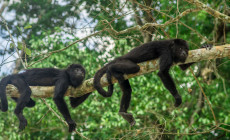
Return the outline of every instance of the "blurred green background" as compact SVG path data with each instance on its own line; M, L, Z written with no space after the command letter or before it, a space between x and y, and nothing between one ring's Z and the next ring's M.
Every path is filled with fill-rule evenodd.
M1 15L5 18L10 32L14 39L27 68L43 68L47 67L64 68L73 63L80 63L87 69L86 79L93 77L96 71L109 61L126 53L133 48L143 43L151 41L172 38L180 38L188 41L190 49L198 49L202 44L211 42L215 45L230 44L230 25L214 17L203 10L188 13L175 22L163 27L150 27L144 30L132 30L123 34L117 35L113 32L106 31L104 27L112 27L118 32L138 25L142 26L146 23L155 23L162 24L177 16L188 9L196 9L196 6L187 2L176 0L159 0L155 1L147 0L133 0L129 1L107 0L64 0L60 1L54 0L23 0L16 2L3 0L0 4ZM191 67L210 101L217 120L220 124L221 129L214 129L215 123L210 108L205 100L197 83L189 70L183 72L176 66L171 68L170 73L175 81L177 88L183 99L182 105L176 109L173 105L175 101L166 89L155 72L130 79L133 91L129 112L133 113L137 124L132 128L118 113L120 103L121 93L120 87L116 83L114 93L111 98L104 98L95 91L82 105L75 109L70 109L72 117L77 122L77 130L90 139L186 139L230 139L230 93L230 72L230 63L228 58L198 62ZM16 104L9 98L9 109L6 113L0 112L0 139L83 139L77 134L68 132L68 128L51 112L47 113L48 109L41 99L36 98L36 107L24 109L24 114L28 121L28 125L24 131L18 131L19 122L13 112ZM0 63L1 77L24 70L18 56L3 22L0 22ZM229 0L222 1L200 0L206 5L226 15L230 16ZM65 50L54 53L52 52L64 48L74 41L84 39ZM48 103L57 113L57 109L51 98L46 98ZM98 31L103 31L94 36L83 38Z

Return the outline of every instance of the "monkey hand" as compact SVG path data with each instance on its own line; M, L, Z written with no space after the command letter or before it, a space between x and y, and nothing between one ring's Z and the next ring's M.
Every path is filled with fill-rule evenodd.
M211 50L213 46L214 45L209 44L205 44L200 47L202 48L206 48L206 50Z
M20 120L19 127L20 130L24 130L27 125L27 121L24 117L24 119Z
M70 132L74 131L76 127L76 123L72 120L71 120L67 122L69 126L69 132Z
M130 126L134 126L135 124L136 123L134 118L132 114L130 113L123 112L119 112L119 116L120 114L125 120L129 122Z
M182 99L180 95L178 93L175 97L174 95L175 102L174 106L176 107L180 106L181 102L182 104Z

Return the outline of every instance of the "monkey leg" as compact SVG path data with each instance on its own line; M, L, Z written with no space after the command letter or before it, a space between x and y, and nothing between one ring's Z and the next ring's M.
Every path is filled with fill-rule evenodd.
M127 111L129 107L131 98L131 94L132 90L130 84L128 80L126 80L122 82L119 82L119 84L121 88L123 93L120 106L119 115L120 115L127 121L128 121L131 126L135 125L135 123L136 123L134 118L132 114L131 113L127 113Z
M80 97L75 97L77 98L71 97L69 98L71 107L74 108L75 108L79 105L86 100L91 93L88 93Z
M17 117L18 118L20 122L19 127L20 130L23 130L27 125L27 121L23 114L23 110L28 103L29 103L31 94L31 90L28 84L23 80L19 78L12 80L12 84L16 86L18 88L20 95L20 96L17 100L17 104L15 109L14 112Z
M64 100L64 95L68 87L67 81L63 80L60 80L56 82L55 87L55 91L53 99L58 109L63 116L66 122L68 123L69 127L69 132L71 132L76 129L76 124L72 119L71 117L65 101Z
M30 107L28 108L33 107L34 107L36 103L35 101L30 98L29 102L26 104L26 107ZM11 97L17 104L18 98L17 97Z
M129 60L120 60L115 63L116 64L111 64L108 68L109 71L118 81L123 93L121 101L119 113L123 118L129 122L132 127L135 123L135 120L132 114L131 113L127 113L128 108L130 103L131 98L131 94L132 90L128 80L125 80L123 75L126 74L130 74L138 72L140 69L140 67L135 63Z
M130 74L137 73L140 69L140 67L135 63L129 60L123 59L125 60L117 60L117 62L113 64L111 64L108 68L108 69L112 76L113 75L118 81L122 82L120 81L124 81L124 79L123 75L126 74Z

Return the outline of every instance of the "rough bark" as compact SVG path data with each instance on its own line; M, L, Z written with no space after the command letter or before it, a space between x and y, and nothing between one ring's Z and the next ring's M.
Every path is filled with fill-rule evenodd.
M185 63L196 62L204 60L215 59L217 58L230 57L230 44L226 44L228 45L216 46L211 49L212 50L200 49L189 51L189 56L186 61ZM70 96L77 97L93 91L95 90L93 87L93 78L92 78L85 81L84 82L81 86L75 89L71 87L67 90L66 96ZM126 75L125 76L126 80L127 79L140 75L146 74L156 70L159 68L158 61L159 60L153 60L145 62L138 64L141 68L139 72L134 74ZM32 94L33 97L40 97L44 98L53 96L54 88L55 87L47 87L31 86ZM16 88L12 85L8 85L7 88L7 95L15 97L16 97L20 96ZM103 87L108 86L108 83L105 75L104 75L101 80L101 84ZM115 83L118 82L113 78L112 82Z
M197 7L204 10L211 15L224 21L230 23L230 18L229 16L219 12L220 11L217 11L211 8L205 4L201 2L198 0L184 0L192 4L196 5L196 7Z

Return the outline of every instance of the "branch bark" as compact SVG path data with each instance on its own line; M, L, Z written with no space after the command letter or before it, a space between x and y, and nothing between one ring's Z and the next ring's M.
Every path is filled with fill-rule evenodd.
M196 12L200 10L198 9L187 9L176 17L175 18L168 16L171 18L171 19L162 24L154 23L146 23L142 26L138 25L132 27L119 31L114 30L112 26L110 25L110 28L104 29L106 30L113 33L114 35L118 35L128 33L132 31L143 31L147 29L147 28L154 27L158 27L160 28L165 27L175 22L185 16L191 13L192 12ZM103 21L107 23L107 24L111 24L108 22L110 21L105 20ZM163 13L158 11L160 13L164 15L169 16L167 15ZM141 6L143 6L142 4Z
M206 11L208 13L213 16L229 23L230 23L230 18L229 16L219 12L220 11L217 11L211 8L198 0L184 0L186 1L197 6L197 7L202 9Z
M215 59L217 58L230 57L230 44L225 44L227 45L217 46L213 47L211 50L201 49L200 49L189 51L189 56L186 61L185 63L196 62L204 60ZM67 96L78 97L90 92L92 92L96 89L93 88L93 78L92 78L83 82L83 84L79 87L75 89L71 87L69 87L65 95ZM149 73L158 69L159 67L158 62L159 64L158 60L150 60L152 61L142 62L144 63L139 63L140 68L141 68L139 72L134 74L126 75L125 74L125 79L129 79L133 77ZM32 97L37 97L42 98L51 97L53 96L54 88L53 86L51 87L31 86L32 93ZM19 97L19 94L17 88L12 85L8 85L7 88L7 92L6 90L7 95L14 97ZM108 83L105 75L104 75L101 80L101 84L103 87L108 86ZM117 80L113 78L112 82L116 84ZM180 63L176 64L177 65Z

